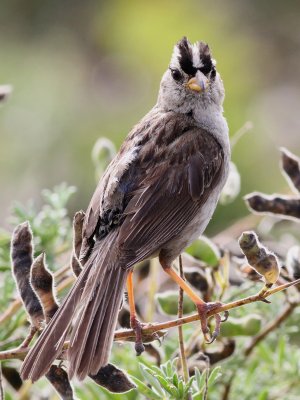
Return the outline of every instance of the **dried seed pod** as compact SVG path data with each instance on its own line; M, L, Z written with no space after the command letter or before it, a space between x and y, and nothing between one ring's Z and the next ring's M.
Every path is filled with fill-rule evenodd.
M32 324L39 330L44 319L43 311L40 302L30 284L30 273L33 257L33 252L32 233L30 227L29 222L24 222L16 227L13 233L11 243L11 252L12 270L20 295L22 301Z
M207 348L205 352L204 353L208 358L209 356L210 364L211 365L215 364L229 357L234 353L236 346L235 340L231 339L227 340L222 341L222 346L216 349L217 348Z
M99 385L104 387L111 392L116 393L123 393L135 388L137 387L134 384L123 371L119 369L112 364L108 364L100 369L97 374L93 375L90 374L89 377L95 381Z
M286 266L290 275L295 280L300 278L300 246L295 245L290 248L287 253L286 260Z
M300 159L285 148L281 148L282 162L282 169L286 176L289 182L292 189L296 189L297 192L300 192Z
M250 194L245 197L245 200L250 210L254 211L258 213L266 213L277 214L285 217L294 219L295 218L300 219L300 199L288 196L282 196L276 195L268 196L264 194L255 192Z
M17 391L20 389L23 383L23 382L18 371L13 367L8 366L4 364L2 364L2 373L8 383Z
M160 351L157 347L150 343L151 344L144 344L145 350L146 352L156 360L156 365L159 366L161 365L162 357L162 355Z
M256 233L252 231L243 232L239 240L239 244L242 251L246 257L250 266L256 270L259 274L263 276L267 287L271 287L277 280L279 276L280 272L280 265L278 260L274 253L271 252L262 245L259 241Z
M75 213L73 220L73 249L71 259L71 265L73 272L76 277L78 277L81 272L82 268L81 263L80 265L79 259L82 242L82 230L85 214L83 211L79 211Z
M12 87L9 85L0 85L0 102L1 102L5 101L12 91Z
M31 269L30 282L42 305L45 319L46 323L51 319L57 310L59 306L55 296L54 287L54 281L52 273L48 269L45 262L45 253L42 253L33 261Z
M66 371L60 367L55 365L52 365L49 370L45 375L46 377L55 389L61 398L63 400L72 400L74 399L73 390L71 385Z

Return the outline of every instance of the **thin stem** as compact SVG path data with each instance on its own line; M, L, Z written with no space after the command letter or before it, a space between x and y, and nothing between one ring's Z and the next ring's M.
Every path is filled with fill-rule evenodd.
M246 121L244 125L234 134L230 141L231 147L233 149L240 139L247 133L251 130L253 129L253 123L250 121Z
M0 400L4 400L4 392L3 388L2 373L2 363L0 363Z
M189 379L189 374L186 357L184 344L183 331L182 325L181 324L178 328L179 345L180 349L180 358L184 381L187 383ZM182 318L183 314L183 292L182 288L179 287L178 309L178 318ZM185 280L184 276L182 262L182 258L180 254L179 259L179 273L181 278Z
M157 332L163 334L161 331L199 320L199 313L187 317L177 318L177 319L161 323L150 324L142 328L142 335L154 340L158 337L152 334ZM257 294L230 303L224 304L208 312L208 316L211 316L232 309L262 300L261 296ZM27 348L20 350L16 349L0 352L0 360L9 359L23 359L31 348ZM115 332L114 341L135 341L135 332L131 329L126 330L120 330ZM300 279L279 286L272 289L268 290L264 296L264 299L276 293L295 285L300 284ZM65 342L64 349L68 349L68 342Z
M222 400L229 400L229 397L232 385L235 375L235 373L233 373L228 381L225 383L224 387L224 391L222 396Z

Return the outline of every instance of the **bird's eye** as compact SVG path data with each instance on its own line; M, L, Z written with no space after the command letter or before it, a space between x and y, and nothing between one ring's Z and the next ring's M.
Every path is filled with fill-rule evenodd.
M177 69L171 69L171 74L174 80L176 81L180 81L182 79L182 75L180 71Z

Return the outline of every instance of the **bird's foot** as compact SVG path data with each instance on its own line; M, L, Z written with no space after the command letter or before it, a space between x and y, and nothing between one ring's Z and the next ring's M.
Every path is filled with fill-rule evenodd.
M142 329L144 324L141 323L136 317L137 316L131 316L130 320L131 328L134 330L135 334L135 347L136 355L139 356L145 351L145 348L142 339Z
M222 303L218 302L214 302L212 303L203 303L197 304L197 307L200 319L201 327L203 334L207 344L214 342L214 341L220 333L220 329L221 323L226 321L229 315L228 311L225 311L223 320L221 317L219 313L212 315L215 319L216 323L213 333L211 333L207 323L208 319L209 318L208 313L216 309L222 305Z

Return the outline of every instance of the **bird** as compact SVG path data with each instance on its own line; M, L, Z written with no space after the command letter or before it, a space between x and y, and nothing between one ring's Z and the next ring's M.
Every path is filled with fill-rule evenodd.
M204 231L211 218L228 175L230 158L230 147L227 121L223 115L224 86L208 45L201 41L192 44L185 36L175 44L169 65L162 77L156 104L129 133L118 152L105 171L94 193L87 209L83 224L80 258L83 269L74 285L55 314L25 358L21 370L21 378L35 381L45 374L57 357L61 354L65 340L69 338L67 356L69 377L82 380L89 374L95 374L108 363L119 311L127 284L131 325L136 334L136 353L142 353L141 332L142 328L135 311L132 274L134 266L141 261L157 257L163 269L184 291L197 306L203 333L207 339L214 339L218 332L217 327L211 336L207 323L207 313L217 307L220 303L205 303L177 273L171 263Z

